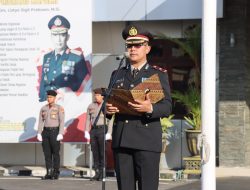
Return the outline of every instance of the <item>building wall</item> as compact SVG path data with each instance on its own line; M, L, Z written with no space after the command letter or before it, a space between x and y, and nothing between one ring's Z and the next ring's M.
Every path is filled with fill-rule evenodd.
M250 3L248 0L246 5L248 12L247 10L246 27L247 25L246 32L247 36L246 37L246 48L247 46L246 55L246 102L248 109L248 111L246 115L246 121L250 126L250 27L249 23L250 19ZM248 127L246 132L247 132L248 139L246 143L246 164L249 165L250 165L250 131L250 127Z
M198 19L202 18L202 0L184 0L186 1L180 0L128 0L124 1L110 0L93 0L93 4L94 8L93 13L93 21L126 21L137 20L135 21L144 20L165 20ZM223 0L217 0L217 17L222 17L223 9Z
M125 51L125 44L124 40L121 35L122 31L126 24L126 22L93 22L93 49L92 72L92 76L93 88L100 87L107 87L112 71L118 67L120 61L115 58L118 56L122 56ZM200 20L179 20L177 21L137 21L136 23L148 29L151 33L155 35L159 34L163 34L169 37L173 37L178 38L183 37L183 33L185 29L189 26L200 22Z
M43 152L41 143L0 143L0 150L1 154L0 159L0 165L38 165L43 166L45 165ZM82 144L75 144L65 143L61 145L61 152L60 150L61 158L61 166L81 166L86 165L88 164L89 156L88 151L88 145Z
M249 58L249 34L249 29L247 22L248 18L247 11L249 11L249 4L247 0L226 0L224 3L224 18L219 19L220 31L220 48L219 87L220 85L219 94L219 166L250 166L250 144L249 101L249 92L250 88L249 83L249 69L250 65ZM230 45L230 35L234 34L235 40L235 44L232 48Z

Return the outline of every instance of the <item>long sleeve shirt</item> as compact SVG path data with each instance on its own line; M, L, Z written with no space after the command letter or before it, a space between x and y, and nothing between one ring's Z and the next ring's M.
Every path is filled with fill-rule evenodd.
M95 102L92 102L88 107L87 112L87 116L85 130L89 132L91 129L100 110L102 106L102 104L99 104ZM108 124L108 129L107 133L111 134L112 132L113 123L113 119L111 120L106 119L106 124ZM104 115L102 111L96 124L97 125L104 125Z

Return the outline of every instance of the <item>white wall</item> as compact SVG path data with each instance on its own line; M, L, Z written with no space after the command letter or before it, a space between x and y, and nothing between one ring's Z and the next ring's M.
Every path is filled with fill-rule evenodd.
M202 0L128 0L124 1L112 0L94 0L93 7L93 21L123 21L154 20L166 20L189 19L202 19ZM217 0L217 17L221 18L223 15L223 0Z
M92 29L93 27L93 42L92 40L93 46L93 51L91 51L95 54L122 54L125 50L124 40L123 39L121 33L125 26L125 22L93 22ZM200 22L200 20L180 20L176 21L136 21L138 24L148 29L151 33L156 35L160 33L162 33L168 36L175 37L181 37L183 36L183 32L187 26L191 25L195 23Z
M39 147L38 147L34 144L28 144L10 143L12 144L1 143L0 146L0 164L3 165L8 165L12 164L17 165L27 165L25 164L34 165L36 162L36 152L38 151Z
M169 127L169 131L173 133L172 134L168 140L169 142L166 153L162 153L161 155L160 168L163 169L178 169L183 168L185 163L184 164L183 158L191 156L191 154L189 153L186 141L186 136L185 129L189 129L190 127L186 124L185 120L173 120L174 126L170 128Z
M45 162L44 161L44 157L41 143L0 143L0 165L37 165L44 166ZM61 165L64 166L76 166L74 165L81 166L86 165L88 160L87 145L79 144L75 144L65 143L61 145L61 152L60 150L61 158Z
M90 145L84 144L77 144L65 143L63 147L62 159L61 161L62 165L67 166L82 166L87 164L86 162L88 159L89 154L88 153L88 146Z

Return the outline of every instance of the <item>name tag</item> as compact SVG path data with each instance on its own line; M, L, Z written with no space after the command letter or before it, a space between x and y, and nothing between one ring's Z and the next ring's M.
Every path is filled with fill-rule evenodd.
M141 82L143 82L149 78L142 77Z

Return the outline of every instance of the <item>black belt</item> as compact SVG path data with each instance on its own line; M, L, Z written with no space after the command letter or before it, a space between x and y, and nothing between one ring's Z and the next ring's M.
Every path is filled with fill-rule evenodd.
M59 130L59 127L44 127L44 130L49 130L47 131L55 130Z
M116 121L124 121L128 120L135 121L145 121L149 122L160 121L160 119L158 118L149 119L145 117L145 115L140 116L126 115L117 115L115 118Z
M92 129L100 129L106 126L104 125L95 125L97 126L93 126Z

